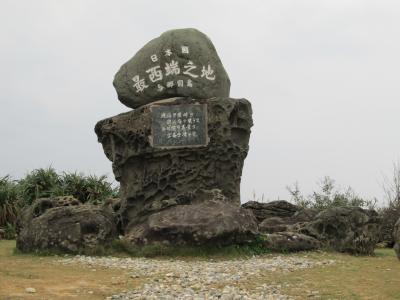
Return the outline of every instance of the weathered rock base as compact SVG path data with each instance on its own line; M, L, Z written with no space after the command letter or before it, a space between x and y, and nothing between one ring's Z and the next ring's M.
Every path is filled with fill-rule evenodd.
M166 245L176 245L199 246L206 245L221 246L235 244L242 244L254 241L258 233L256 220L252 213L236 205L227 202L222 199L218 200L215 198L187 205L177 205L159 212L152 214L147 220L142 223L130 226L126 230L126 234L123 239L135 245L143 245L159 243Z
M85 204L80 204L80 202L72 197L57 197L46 199L38 199L30 206L25 208L21 213L17 221L17 248L23 252L46 251L57 251L69 253L78 253L86 251L96 250L99 247L105 247L110 245L113 240L117 237L117 233L114 215L112 212L102 207Z
M229 211L229 203L240 208L240 183L244 159L247 155L250 130L253 124L251 106L250 102L244 99L216 98L209 99L173 98L152 103L129 112L106 119L97 123L95 131L107 157L112 161L115 177L120 182L121 204L118 214L120 218L119 223L119 228L123 233L131 234L131 229L140 224L145 224L150 222L149 218L154 214L165 210L161 215L174 214L182 209L170 209L175 206L185 205L184 210L188 209L188 205L196 204L211 199L207 197L201 199L199 191L211 191L215 189L220 190ZM197 104L206 106L206 112L207 144L194 147L154 147L152 143L154 136L152 130L152 108L158 106L173 106L187 104ZM178 222L177 227L183 226ZM192 238L187 238L190 243Z

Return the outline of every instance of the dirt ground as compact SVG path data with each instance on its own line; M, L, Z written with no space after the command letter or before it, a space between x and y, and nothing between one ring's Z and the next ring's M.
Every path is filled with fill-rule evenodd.
M61 257L26 255L14 255L15 241L0 241L0 299L104 299L108 296L127 290L136 288L142 285L144 279L138 278L131 278L127 270L99 268L91 268L75 265L63 265L57 262ZM313 298L329 299L400 299L400 263L391 249L378 249L375 256L369 257L357 257L343 254L319 252L307 253L309 257L315 259L332 259L336 261L334 265L323 268L314 268L296 271L290 273L266 272L264 276L249 279L238 284L248 289L264 283L273 282L282 285L282 293L292 296L297 299L310 299L313 290L319 293ZM29 294L25 291L30 287L36 288L36 293Z
M135 279L129 278L129 274L125 271L113 269L91 269L81 266L65 266L56 262L61 257L44 257L28 255L12 255L15 245L15 241L0 241L0 299L89 299L103 299L108 296L126 289L133 288L142 283ZM32 294L27 293L25 289L31 287L36 288L36 293Z

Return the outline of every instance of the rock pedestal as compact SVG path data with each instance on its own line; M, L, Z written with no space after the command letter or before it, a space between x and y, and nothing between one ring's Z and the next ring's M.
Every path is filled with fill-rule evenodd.
M257 232L257 224L253 215L240 206L240 183L244 159L247 155L250 131L253 124L251 104L247 100L229 98L230 81L210 40L205 35L194 29L170 30L145 45L134 57L121 67L114 79L114 85L121 101L134 110L98 122L95 131L107 157L112 161L113 171L120 184L119 228L128 240L136 244L144 244L154 242L201 245L212 241L221 244L249 241Z
M206 99L174 98L152 103L135 110L101 121L96 125L95 130L107 156L113 163L113 169L116 179L120 182L121 200L120 217L122 230L144 222L153 214L172 206L197 204L209 200L217 200L214 194L205 191L218 190L224 203L240 207L240 182L243 164L248 151L248 145L252 123L252 112L250 103L244 99L218 98ZM193 210L202 209L193 205ZM223 204L219 209L224 210Z

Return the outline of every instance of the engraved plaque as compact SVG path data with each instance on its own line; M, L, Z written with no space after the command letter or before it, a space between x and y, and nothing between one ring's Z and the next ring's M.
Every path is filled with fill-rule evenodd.
M160 148L170 148L206 146L208 142L207 129L207 104L181 104L179 105L154 105L151 107L152 121L152 146Z

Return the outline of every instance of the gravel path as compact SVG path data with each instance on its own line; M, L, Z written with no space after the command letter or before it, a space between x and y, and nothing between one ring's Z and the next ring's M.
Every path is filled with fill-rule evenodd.
M281 285L263 284L250 290L243 288L243 284L268 272L289 272L301 269L333 264L334 260L317 260L311 259L306 256L277 256L255 257L247 259L223 260L192 260L188 261L176 260L166 260L139 258L124 258L77 256L60 260L64 264L81 264L91 268L99 267L124 269L133 278L142 278L145 283L137 289L111 296L107 298L112 300L133 299L292 299L280 293Z

